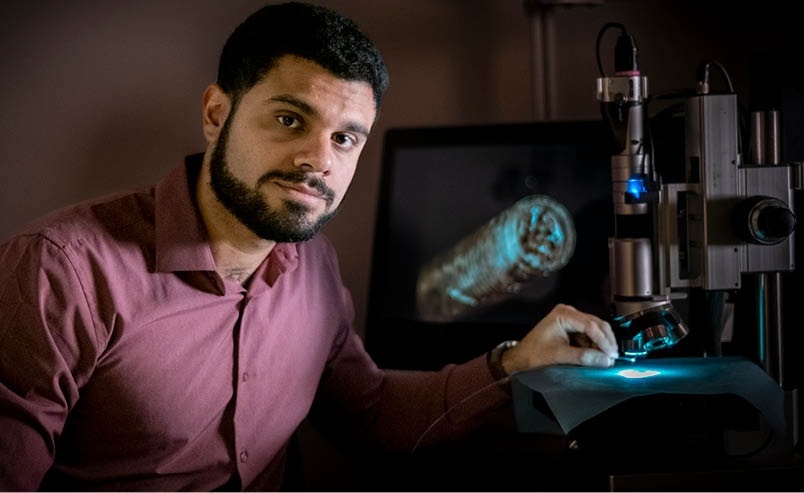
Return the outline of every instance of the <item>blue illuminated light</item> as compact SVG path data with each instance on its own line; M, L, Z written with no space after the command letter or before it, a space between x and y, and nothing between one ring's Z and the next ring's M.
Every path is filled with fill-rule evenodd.
M626 369L618 372L618 376L619 375L625 378L634 379L649 378L660 374L660 371L650 370L642 370L630 369Z
M627 183L627 193L634 196L635 198L639 198L641 194L646 192L647 190L644 182L644 178L640 177L630 177Z

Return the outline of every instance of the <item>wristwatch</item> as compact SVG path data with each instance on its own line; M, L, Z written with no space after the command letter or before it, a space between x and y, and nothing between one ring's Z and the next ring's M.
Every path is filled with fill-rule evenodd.
M503 353L509 349L515 347L519 341L513 340L508 340L501 343L487 353L487 360L488 366L492 375L495 380L503 380L509 376L502 366L502 359Z

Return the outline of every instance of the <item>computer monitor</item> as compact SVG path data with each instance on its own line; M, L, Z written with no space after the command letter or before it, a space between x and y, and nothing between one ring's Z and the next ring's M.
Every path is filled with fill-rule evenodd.
M461 362L485 351L504 339L520 338L559 301L606 317L608 312L608 239L614 228L611 192L611 140L602 121L558 121L466 126L449 126L388 129L384 137L380 195L373 250L365 339L367 348L379 365L386 368L435 369L448 362ZM564 205L572 215L577 240L572 258L562 269L548 276L533 279L515 295L455 321L434 323L422 319L416 307L416 284L420 269L434 256L445 251L522 198L532 194L547 195Z

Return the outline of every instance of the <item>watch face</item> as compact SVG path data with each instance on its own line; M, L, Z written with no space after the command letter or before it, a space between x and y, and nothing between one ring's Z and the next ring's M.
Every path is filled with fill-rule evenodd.
M509 376L502 366L502 356L505 351L517 345L518 341L514 340L508 340L501 343L489 352L487 361L494 380L500 380L505 379Z

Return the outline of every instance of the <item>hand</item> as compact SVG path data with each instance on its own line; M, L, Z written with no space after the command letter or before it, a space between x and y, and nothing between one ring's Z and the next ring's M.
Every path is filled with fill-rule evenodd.
M503 368L508 374L517 371L557 364L573 364L585 366L606 367L612 366L618 354L618 348L614 334L609 323L599 317L580 311L569 305L558 304L514 347L504 352L501 363Z

